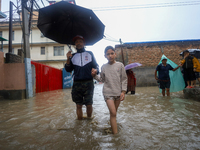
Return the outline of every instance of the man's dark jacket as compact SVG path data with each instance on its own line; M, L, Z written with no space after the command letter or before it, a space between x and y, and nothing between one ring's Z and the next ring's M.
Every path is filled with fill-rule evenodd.
M91 74L92 67L93 68L97 69L97 72L99 72L99 67L92 52L90 51L85 51L84 47L83 49L79 49L78 48L77 53L72 54L72 57L70 61L70 64L65 64L65 68L67 72L72 72L74 69L74 81L81 81L92 80L93 78Z

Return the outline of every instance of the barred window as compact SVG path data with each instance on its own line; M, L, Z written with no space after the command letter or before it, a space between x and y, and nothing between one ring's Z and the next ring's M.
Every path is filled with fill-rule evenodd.
M64 46L54 46L54 56L64 56Z
M41 55L45 55L45 47L41 47Z
M15 34L14 33L16 32L12 31L12 41L14 41L14 36Z

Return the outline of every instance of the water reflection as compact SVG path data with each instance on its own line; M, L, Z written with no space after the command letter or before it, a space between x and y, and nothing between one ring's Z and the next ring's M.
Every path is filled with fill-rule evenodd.
M117 118L119 134L115 135L105 133L105 129L109 128L109 113L106 104L103 99L101 91L102 89L102 85L95 85L94 106L94 119L90 120L85 119L81 121L76 120L75 104L71 100L70 89L52 91L38 94L33 99L12 101L4 100L0 100L0 149L198 149L200 145L200 102L188 99L183 99L183 92L171 93L171 97L162 97L157 87L151 87L137 88L137 93L133 95L128 94L120 106ZM86 110L84 106L84 113Z

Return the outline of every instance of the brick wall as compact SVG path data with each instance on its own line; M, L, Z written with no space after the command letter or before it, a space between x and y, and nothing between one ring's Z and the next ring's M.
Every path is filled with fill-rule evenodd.
M142 66L137 68L132 69L136 75L136 86L156 86L158 85L154 75L156 67L160 61L161 58L163 54L171 60L177 64L179 64L179 63L182 58L179 54L184 50L189 49L196 49L200 48L200 40L195 40L197 41L180 41L164 42L134 43L130 44L116 45L115 47L117 55L117 56L116 60L122 62L122 52L120 51L123 51L124 61L124 65L126 65L134 62L138 62L142 64Z
M22 63L22 57L21 56L10 53L6 53L6 63Z
M175 42L171 43L157 43L151 44L153 43L135 44L125 44L121 46L122 45L116 45L117 60L122 62L122 59L121 48L123 52L125 65L135 62L139 62L139 63L143 64L143 67L148 67L157 66L163 54L171 60L177 64L179 64L179 63L182 58L179 54L184 50L189 49L195 49L200 48L200 42L185 42L187 43L179 42Z

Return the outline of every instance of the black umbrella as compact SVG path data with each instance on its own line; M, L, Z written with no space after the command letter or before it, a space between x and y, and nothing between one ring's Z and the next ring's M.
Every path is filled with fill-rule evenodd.
M87 46L88 45L92 45L94 44L103 38L104 34L104 30L105 26L104 25L98 18L94 13L92 10L81 7L64 1L62 1L55 4L39 9L38 27L45 37L49 38L59 43L64 44L75 44L71 41L76 35L80 35L84 37Z
M187 50L191 53L189 54L195 57L198 59L200 59L200 49L189 49ZM183 52L181 52L180 55L183 56Z

